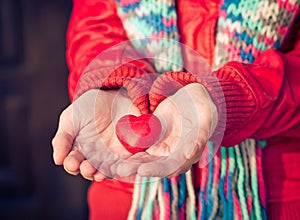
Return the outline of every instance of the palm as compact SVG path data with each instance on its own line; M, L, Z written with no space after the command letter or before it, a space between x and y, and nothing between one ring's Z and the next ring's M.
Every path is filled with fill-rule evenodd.
M119 159L129 157L131 154L125 150L118 140L115 134L114 124L118 118L126 114L131 114L140 115L139 111L132 103L128 96L122 91L112 91L90 90L80 97L61 114L59 126L58 130L53 140L54 152L54 159L57 164L64 164L66 171L72 174L80 173L89 180L95 178L95 171L98 176L98 180L108 177L114 177L116 174L115 168ZM100 171L101 175L96 170Z
M136 172L144 176L174 176L187 171L192 165L200 160L203 148L215 127L216 109L205 90L199 85L190 85L180 90L174 95L166 99L159 104L154 113L159 118L160 118L163 125L163 134L161 140L145 152L132 156L136 162ZM124 165L123 169L125 170L126 166Z
M161 121L163 125L163 133L160 140L146 151L138 153L133 155L126 151L119 141L115 133L115 125L118 119L124 115L130 114L139 115L139 110L133 105L131 100L122 92L117 93L112 91L88 92L80 97L77 101L64 111L61 117L58 131L53 142L54 150L59 148L63 149L62 153L54 153L54 158L57 164L64 164L66 170L73 174L80 172L86 178L91 179L102 180L107 177L124 177L137 174L144 176L174 176L186 171L201 158L202 150L212 132L214 131L217 119L216 108L202 86L191 84L181 89L174 95L166 99L160 103L154 113ZM70 146L74 147L70 153ZM81 152L76 151L77 147Z

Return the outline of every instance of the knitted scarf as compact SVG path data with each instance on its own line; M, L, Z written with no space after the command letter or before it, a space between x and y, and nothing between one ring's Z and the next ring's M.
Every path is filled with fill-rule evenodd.
M127 219L229 219L266 219L266 196L262 171L262 152L261 148L265 146L266 142L248 139L243 142L230 148L221 147L208 165L201 169L199 177L200 187L196 190L193 184L194 174L192 170L173 178L164 178L158 181L153 181L149 178L137 178L134 189L132 205ZM258 55L267 49L272 48L279 49L298 11L299 1L293 0L230 0L225 0L221 5L217 27L214 68L218 68L229 61L238 61L248 63L252 63ZM179 33L177 27L177 18L175 0L116 0L118 12L128 36L130 40L151 37L155 40L134 41L134 48L158 59L150 60L159 73L172 70L181 71L183 61L180 44L169 44L170 40L179 41ZM214 146L209 141L208 149L213 151ZM165 62L169 59L173 62Z

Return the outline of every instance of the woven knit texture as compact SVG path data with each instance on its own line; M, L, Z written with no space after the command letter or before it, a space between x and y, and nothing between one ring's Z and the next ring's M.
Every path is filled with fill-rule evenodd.
M288 1L284 0L273 1L267 0L247 0L235 1L225 0L220 9L217 32L214 65L215 68L219 68L227 62L230 61L238 61L248 63L252 63L258 55L267 49L271 48L278 49L282 43L288 31L289 26L293 20L298 10L299 5L299 1L293 0Z
M266 142L248 139L243 142L230 148L221 148L209 163L196 174L196 166L186 173L173 178L164 178L158 181L151 178L143 178L137 177L134 189L132 205L127 219L223 219L227 220L238 219L267 219L266 210L266 194L262 172L262 149ZM272 48L279 49L298 10L299 2L292 0L265 1L251 0L231 1L225 0L221 6L217 29L214 68L218 68L230 61L238 61L248 63L252 63L258 55L267 49ZM169 44L167 40L179 41L179 35L177 25L176 5L174 0L161 0L157 1L151 0L116 0L119 15L130 40L145 38L154 38L153 40L137 41L137 44L133 43L134 47L144 56L155 59L149 59L159 73L181 70L183 61L179 44ZM151 104L149 108L153 111L163 98L158 96ZM192 181L197 177L200 186L196 189ZM213 151L214 146L210 141L205 149ZM169 62L163 60L167 58Z
M161 73L168 70L179 71L182 69L183 60L181 54L181 50L179 42L179 36L177 26L177 18L175 5L173 0L165 0L161 1L149 0L132 0L128 1L118 0L116 2L118 6L118 14L122 21L128 37L132 42L135 48L141 53L143 57L152 58L150 61L155 67L158 73Z

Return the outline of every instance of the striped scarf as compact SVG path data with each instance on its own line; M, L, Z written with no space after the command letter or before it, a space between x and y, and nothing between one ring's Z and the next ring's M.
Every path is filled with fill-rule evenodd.
M145 178L137 177L134 189L132 205L129 214L128 219L251 219L267 219L266 208L266 194L262 171L262 148L267 144L263 141L248 139L243 142L230 148L221 147L209 163L200 170L199 181L201 186L196 190L192 182L195 177L193 169L174 178L164 178L158 181L151 181L151 178ZM299 1L293 0L253 0L225 1L221 4L217 28L214 67L218 68L230 61L238 61L246 63L251 63L265 50L270 48L279 49L298 11ZM133 46L145 56L156 58L150 61L160 73L171 70L178 71L182 70L183 62L179 40L176 9L174 0L116 0L119 17L121 18L123 25L130 40L149 38L145 40L133 41ZM214 151L214 146L210 141L207 146L209 151Z

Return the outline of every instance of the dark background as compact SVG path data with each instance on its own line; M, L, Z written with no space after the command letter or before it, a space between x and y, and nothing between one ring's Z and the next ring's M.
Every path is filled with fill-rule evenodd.
M0 0L0 219L4 220L15 219L52 219L77 220L87 219L86 191L89 183L79 176L75 177L65 173L62 167L53 165L52 152L51 140L56 130L59 114L69 103L67 91L67 80L68 72L65 57L65 36L72 5L71 0Z

